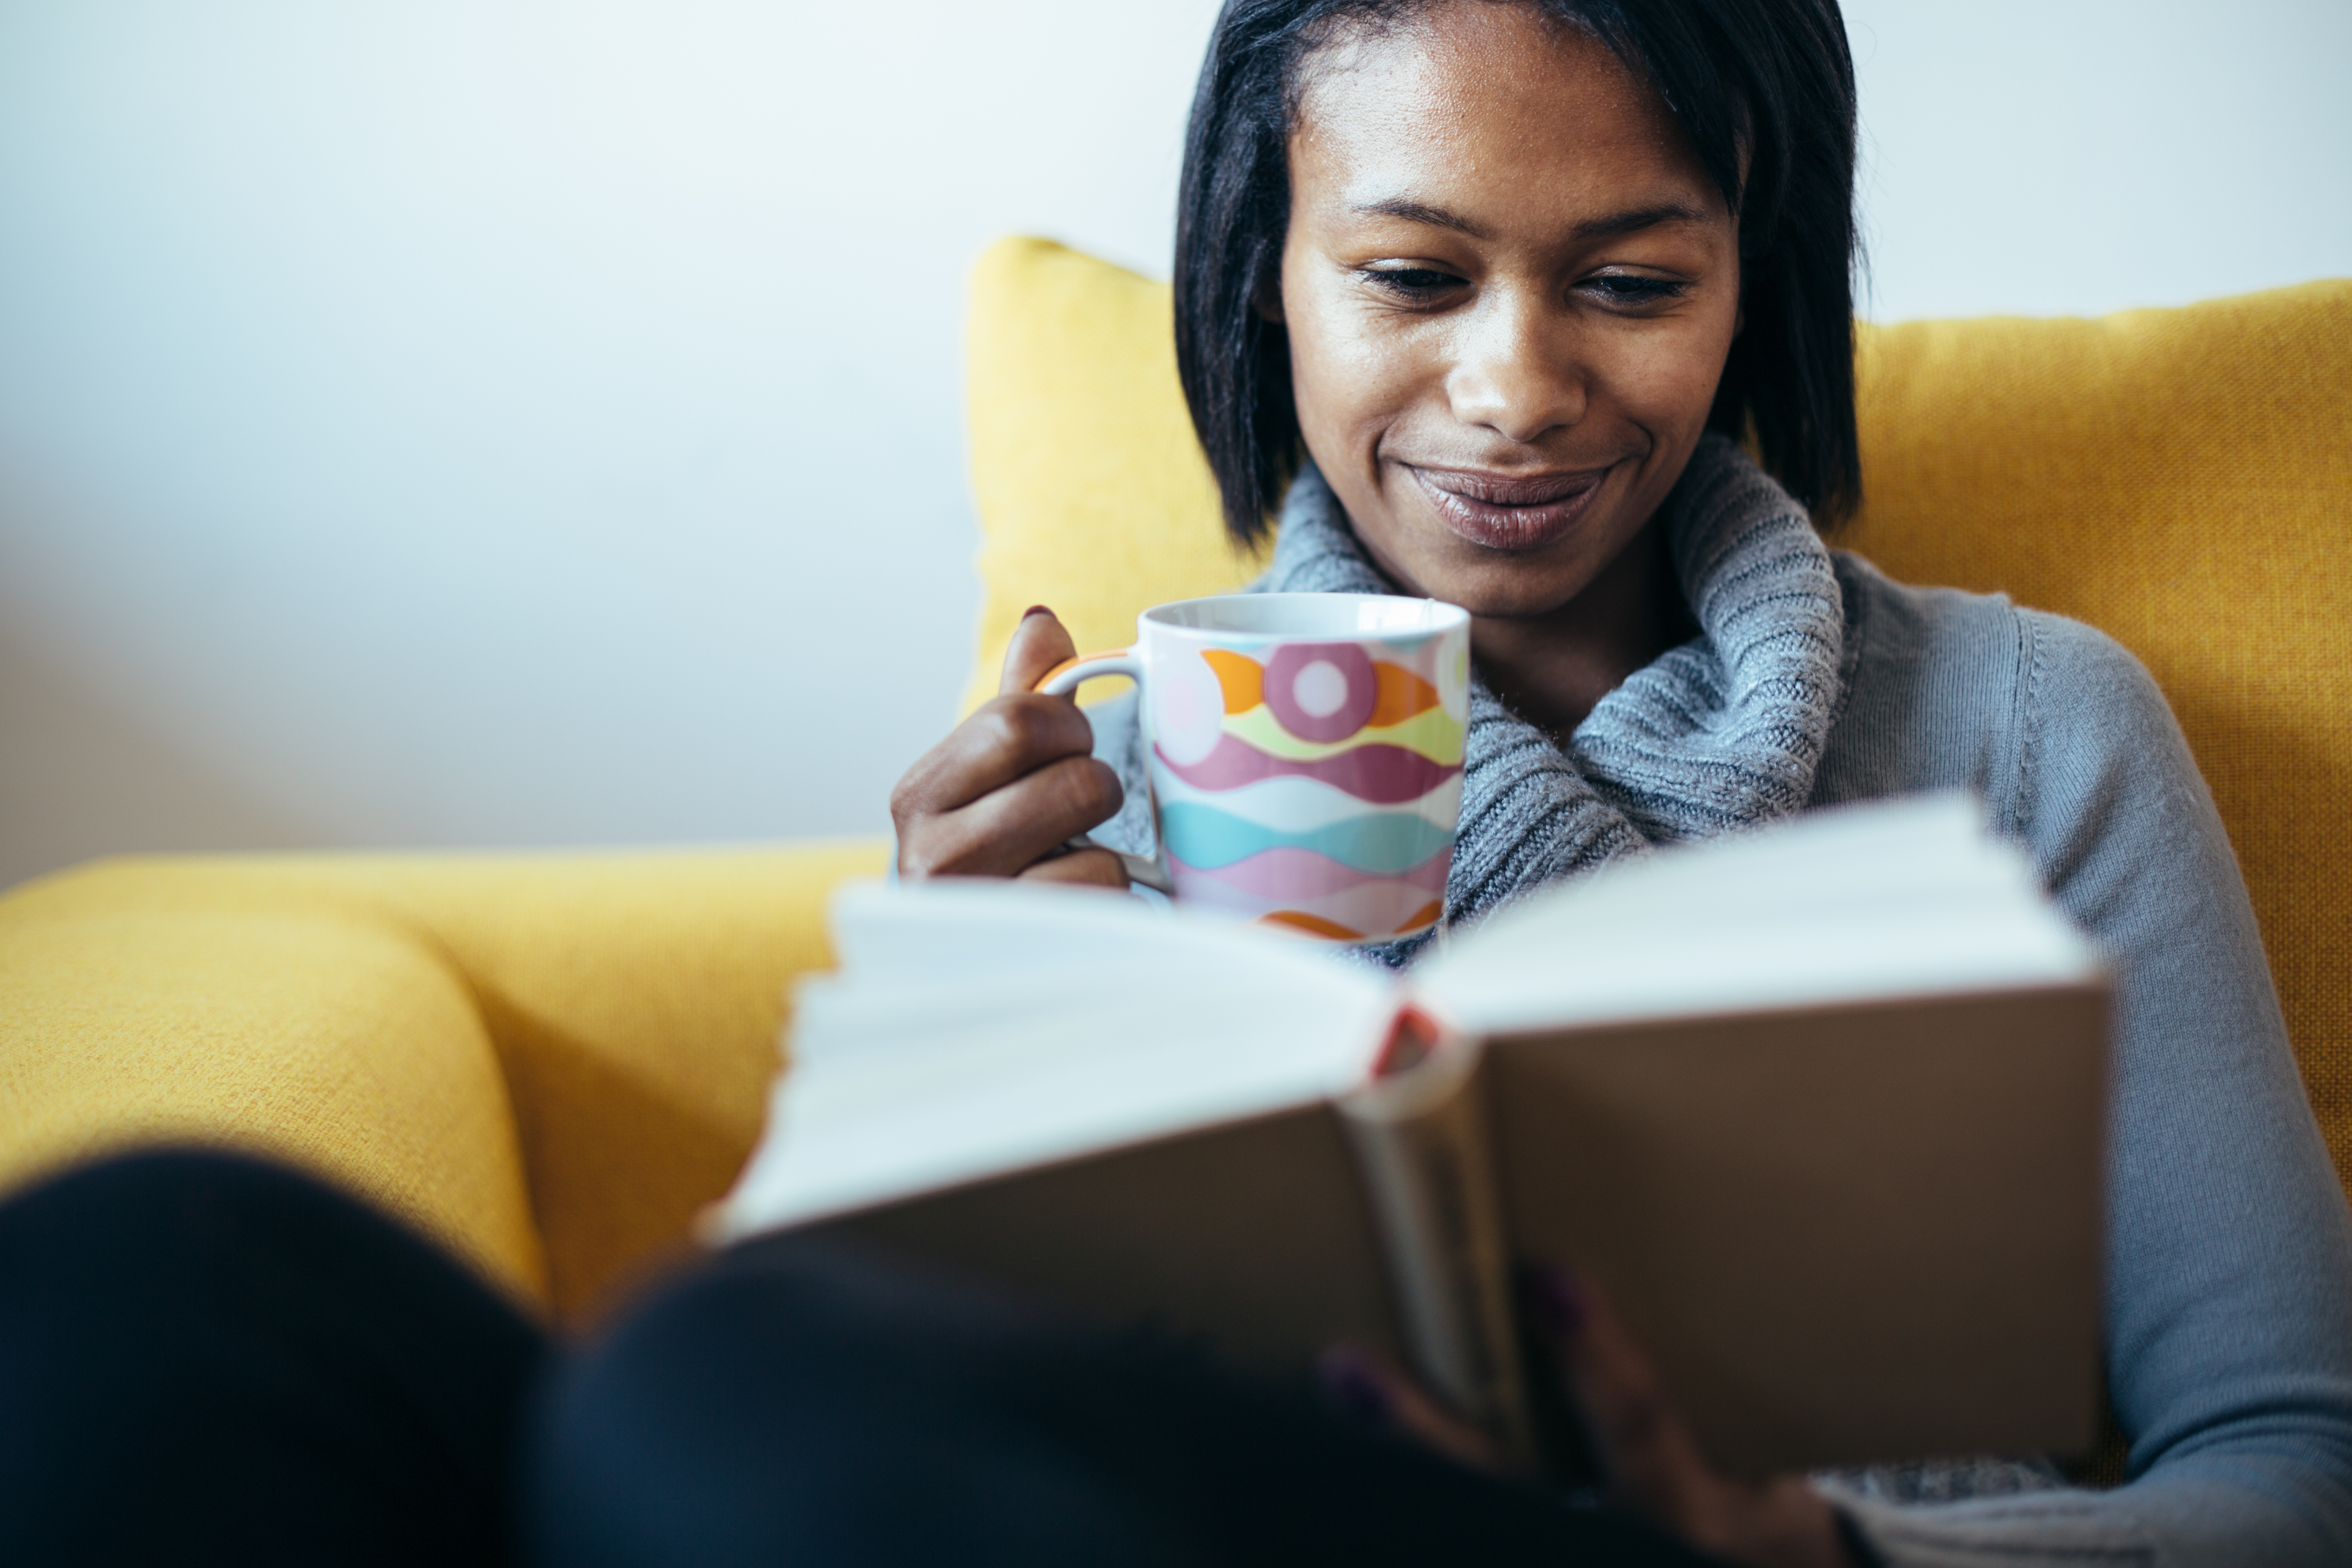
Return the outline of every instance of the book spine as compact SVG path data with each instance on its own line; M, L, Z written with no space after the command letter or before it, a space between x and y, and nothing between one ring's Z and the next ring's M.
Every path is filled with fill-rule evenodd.
M1342 1120L1378 1225L1414 1373L1454 1411L1489 1432L1513 1457L1532 1467L1534 1453L1510 1302L1508 1264L1500 1207L1479 1096L1473 1091L1477 1054L1475 1048L1452 1044L1408 1073L1375 1083L1341 1102Z

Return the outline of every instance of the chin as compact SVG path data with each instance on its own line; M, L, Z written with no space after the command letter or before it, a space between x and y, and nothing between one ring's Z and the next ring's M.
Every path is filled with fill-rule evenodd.
M1415 592L1462 607L1475 617L1497 619L1533 619L1552 615L1572 602L1591 581L1592 573L1558 574L1541 571L1535 563L1505 559L1464 569L1437 568L1417 575Z

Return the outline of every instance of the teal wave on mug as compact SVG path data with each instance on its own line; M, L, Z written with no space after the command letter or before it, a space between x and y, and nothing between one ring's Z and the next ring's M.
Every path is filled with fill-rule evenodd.
M1359 871L1391 877L1417 866L1451 842L1453 833L1412 812L1372 813L1300 832L1281 832L1195 802L1167 802L1160 808L1160 831L1170 855L1190 866L1211 870L1272 848L1293 847L1314 851Z

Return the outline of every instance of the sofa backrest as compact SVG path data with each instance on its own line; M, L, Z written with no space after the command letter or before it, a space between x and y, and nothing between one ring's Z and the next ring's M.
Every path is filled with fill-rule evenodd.
M1858 357L1865 508L1833 541L1868 556L1900 580L1992 591L2096 625L2135 651L2164 688L2202 765L2245 872L2306 1081L2339 1172L2352 1188L2352 280L2328 280L2179 309L2129 311L2096 320L1988 319L1864 328ZM1168 287L1041 239L1008 239L985 255L975 271L968 358L974 491L982 530L983 611L967 707L992 695L1004 643L1028 604L1052 605L1086 649L1126 645L1139 610L1170 599L1232 590L1263 563L1231 551L1176 379Z

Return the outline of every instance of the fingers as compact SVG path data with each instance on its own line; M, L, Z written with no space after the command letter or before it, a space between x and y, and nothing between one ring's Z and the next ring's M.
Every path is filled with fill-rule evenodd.
M1474 1468L1500 1469L1503 1457L1489 1435L1449 1411L1413 1380L1369 1350L1345 1344L1327 1352L1317 1363L1318 1377L1328 1401L1340 1413L1359 1424L1397 1433Z
M1117 856L1106 848L1089 848L1055 856L1029 866L1019 874L1024 881L1085 887L1094 887L1123 891L1130 885L1124 867Z
M1727 1476L1714 1468L1601 1286L1572 1271L1552 1267L1531 1275L1526 1299L1536 1328L1552 1340L1615 1498L1689 1542L1725 1559L1762 1568L1851 1568L1852 1562L1832 1509L1801 1477L1784 1476L1759 1482Z
M892 811L903 822L908 816L953 811L1062 760L1090 756L1093 742L1092 725L1074 705L1061 699L1022 694L996 697L982 706L910 768L892 794Z
M1070 635L1052 611L1044 605L1031 606L1016 628L1007 648L1000 683L1000 694L1027 693L1055 667L1076 656L1077 649ZM1075 696L1060 699L1075 708Z
M1551 1277L1555 1320L1569 1331L1561 1342L1562 1362L1612 1489L1631 1505L1668 1523L1679 1523L1687 1511L1691 1496L1712 1474L1646 1358L1634 1344L1601 1288L1578 1277L1557 1271Z
M1026 870L1071 838L1108 819L1118 808L1124 795L1115 772L1090 755L1067 756L986 792L959 807L901 820L900 868L902 876L917 878L947 875L1010 877Z
M1009 645L1003 677L1003 693L984 704L908 770L891 795L902 877L1032 875L1039 881L1124 888L1124 867L1106 850L1059 856L1060 846L1113 816L1124 796L1115 772L1092 757L1093 728L1070 698L1037 696L1028 688L1076 651L1066 628L1042 605L1024 617Z

